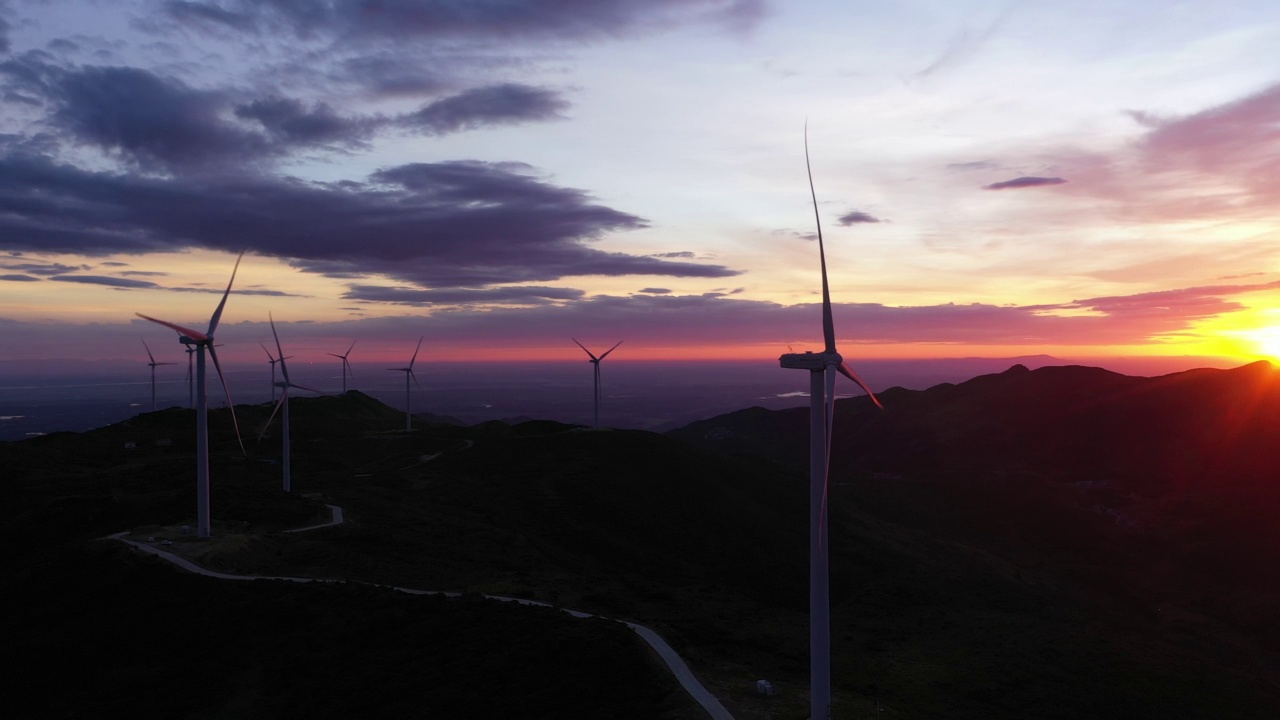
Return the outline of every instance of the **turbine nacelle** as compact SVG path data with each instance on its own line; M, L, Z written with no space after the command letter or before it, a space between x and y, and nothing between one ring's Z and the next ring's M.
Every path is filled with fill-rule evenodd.
M809 351L804 353L796 353L784 354L779 358L780 366L786 369L800 369L814 371L820 371L829 366L838 367L842 365L844 361L842 356L837 352L822 352L816 353Z

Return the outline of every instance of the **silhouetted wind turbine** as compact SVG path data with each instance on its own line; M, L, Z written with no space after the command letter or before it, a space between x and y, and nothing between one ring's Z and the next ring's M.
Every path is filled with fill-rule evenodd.
M149 348L143 339L142 343L149 357L149 365L151 372L151 411L155 413L156 407L155 368L160 365L171 365L177 363L169 362L156 362Z
M598 357L575 339L571 338L574 342L588 354L590 358L589 362L594 366L593 376L594 392L593 391L594 403L594 427L598 430L600 426L599 419L599 410L601 398L601 381L600 364L603 359L621 344L624 341L620 341Z
M271 368L271 388L270 393L271 401L275 402L275 389L277 385L275 378L275 364L281 361L273 356L265 346L259 343L262 348L268 357Z
M274 384L282 389L281 396L258 439L260 441L278 411L283 407L282 416L282 450L283 490L287 493L291 492L291 468L289 394L290 387L320 393L321 391L290 381L289 375L282 349L274 324L273 318L268 314L277 347L283 380Z
M411 431L410 391L410 378L412 378L414 383L418 385L420 392L421 388L412 369L424 337L420 337L420 340L408 366L401 368L392 368L389 370L398 371L402 371L406 373L406 431Z
M824 348L822 353L785 354L780 357L780 367L810 371L810 634L811 656L811 719L820 720L830 718L831 692L830 651L829 565L827 555L827 494L832 425L835 405L835 381L837 372L851 379L865 391L878 408L883 406L837 351L825 259L825 252L808 153L806 127L805 140L806 165L818 234L822 283L822 317Z
M241 252L237 259L227 288L211 318L206 332L201 332L142 314L136 313L141 318L169 327L178 333L180 342L195 349L196 355L196 371L195 375L197 424L197 531L200 538L210 537L209 480L209 456L207 422L207 407L205 363L206 348L222 383L240 447L244 451L235 416L234 406L214 349L214 333L222 314L244 252Z
M347 390L346 377L347 379L347 372L351 367L348 360L348 357L357 341L354 341L345 353L340 355L332 353L326 353L342 360L343 384L343 393L345 394ZM352 379L354 379L354 372L352 368L351 373Z

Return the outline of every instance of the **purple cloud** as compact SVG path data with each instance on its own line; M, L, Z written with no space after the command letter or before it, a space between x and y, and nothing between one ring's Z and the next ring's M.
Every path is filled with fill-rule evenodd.
M108 286L124 289L158 288L157 284L152 282L125 278L102 276L82 275L59 275L48 278L55 281Z
M644 219L594 203L586 192L539 180L527 164L466 161L404 165L379 171L366 182L318 183L250 176L212 176L199 182L122 173L90 172L31 155L0 155L0 235L9 249L101 255L198 247L236 251L246 247L262 254L284 258L306 271L352 280L378 274L422 288L466 288L544 282L581 275L627 276L728 277L739 273L723 266L606 252L592 248L589 243L608 233L646 227Z
M423 134L440 135L491 125L547 120L562 118L561 111L568 107L568 103L553 91L512 83L473 89L432 102L419 110L396 118L397 124Z
M1035 187L1057 185L1066 183L1067 180L1057 177L1045 177L1023 176L1009 180L998 182L983 186L983 189L992 190L1014 189L1031 187Z
M527 286L513 286L479 289L457 288L440 290L362 285L354 285L342 295L343 299L411 305L453 305L473 303L519 305L539 305L580 299L586 294L582 291L570 288Z
M296 2L292 0L233 0L219 3L170 0L163 5L168 18L198 32L214 26L240 31L289 33L303 39L326 38L373 42L413 41L432 38L501 40L526 39L590 39L615 37L680 23L714 22L739 30L752 26L762 14L762 0L652 0L640 4L626 0L524 0L516 2L477 0L461 4L447 0L370 3L359 0L335 0L331 2Z
M671 294L672 290L665 288L647 287L639 290L639 293L658 295L662 295Z
M27 275L13 274L6 274L4 275L0 275L0 280L8 281L23 282L39 281L41 279L39 278Z
M848 226L863 223L880 223L882 221L864 212L858 211L851 211L837 218L837 223L842 226Z

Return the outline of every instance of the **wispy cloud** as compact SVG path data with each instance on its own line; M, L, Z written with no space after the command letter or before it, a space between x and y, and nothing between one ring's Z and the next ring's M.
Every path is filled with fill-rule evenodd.
M1023 176L1009 180L998 182L983 186L984 189L991 190L1017 189L1024 188L1058 185L1066 183L1068 181L1059 177L1049 177Z

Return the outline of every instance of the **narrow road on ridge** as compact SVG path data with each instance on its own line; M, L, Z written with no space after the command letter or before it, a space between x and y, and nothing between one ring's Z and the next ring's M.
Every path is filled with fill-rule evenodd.
M704 709L713 720L735 720L719 700L699 681L682 658L658 633L644 625L613 619L626 625L655 651L686 692ZM218 572L201 566L191 561L147 543L128 539L126 531L109 535L106 539L118 540L146 553L159 557L189 572L224 580L276 580L302 583L317 582L353 582L378 587L387 587L371 583L331 578L243 575ZM301 532L336 526L344 522L343 508L329 504L332 514L331 522L284 531L289 532ZM422 590L392 586L391 590L417 595L442 595L448 597L461 597L460 592ZM482 597L503 602L514 602L521 605L553 608L554 606L534 600L490 595ZM564 608L557 608L576 618L592 618L592 614Z

